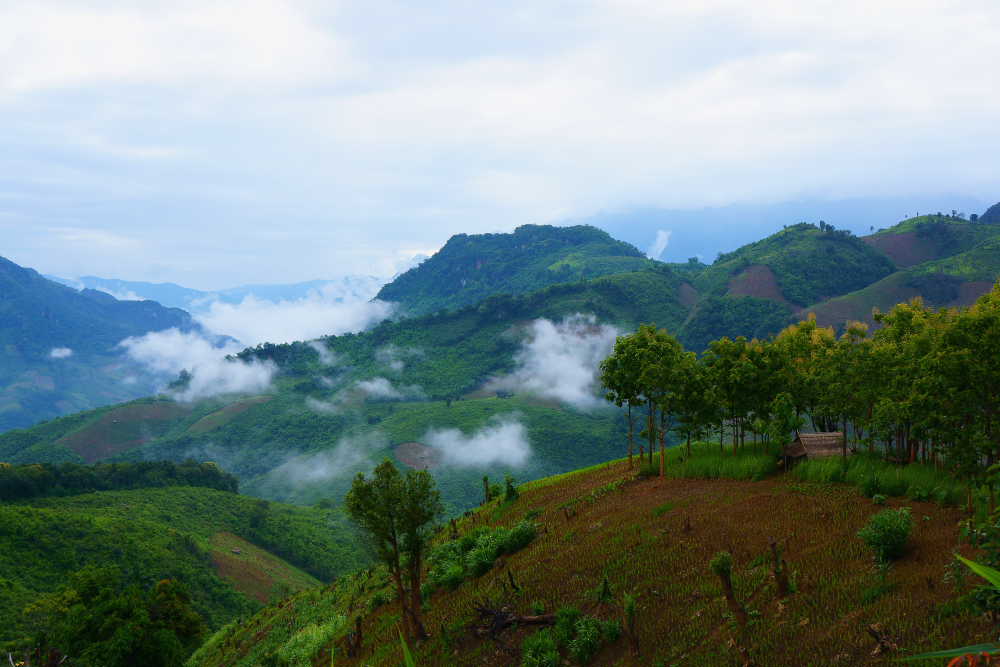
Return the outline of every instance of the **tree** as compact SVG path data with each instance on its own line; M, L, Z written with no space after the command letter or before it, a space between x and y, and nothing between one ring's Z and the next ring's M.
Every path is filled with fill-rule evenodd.
M379 560L386 565L395 584L403 615L404 629L410 639L417 640L428 637L421 618L421 569L435 522L443 513L443 507L434 480L428 472L409 470L404 477L388 459L375 468L371 480L359 472L345 500L348 514L366 533Z

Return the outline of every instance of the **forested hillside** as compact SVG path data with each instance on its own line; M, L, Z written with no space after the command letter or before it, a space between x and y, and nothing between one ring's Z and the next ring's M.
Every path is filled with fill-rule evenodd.
M0 647L42 635L62 624L68 614L98 613L81 600L81 607L59 612L58 603L71 590L96 576L113 591L136 585L142 591L165 579L177 582L190 594L192 607L209 628L216 628L274 598L315 586L365 564L365 552L358 550L353 530L338 511L288 506L205 487L185 486L161 487L156 479L148 479L146 488L120 465L116 472L125 489L75 494L64 481L75 471L63 470L64 484L30 498L0 502ZM40 489L46 470L0 470L0 485L10 491L12 476L37 478ZM101 639L97 632L80 640L96 643Z
M652 264L634 246L612 239L607 233L590 226L556 227L544 225L523 225L510 234L457 235L452 237L439 252L383 287L376 298L399 303L407 314L415 315L470 305L496 294L520 294L535 291L552 284L574 282L604 275L640 270Z
M59 415L150 394L155 387L136 365L129 363L116 347L124 338L170 328L188 330L196 326L185 311L164 307L153 301L119 301L105 293L87 289L78 291L46 279L34 271L0 257L0 431L25 426Z

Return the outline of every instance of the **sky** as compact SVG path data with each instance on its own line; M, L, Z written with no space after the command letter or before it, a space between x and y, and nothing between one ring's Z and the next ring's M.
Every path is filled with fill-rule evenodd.
M432 253L453 234L511 230L520 224L592 219L637 211L734 210L796 202L879 201L935 197L972 206L1000 199L996 158L1000 150L1000 70L993 66L1000 37L1000 4L992 0L758 0L634 0L477 2L358 0L177 0L167 3L119 0L3 0L0 17L0 255L50 274L170 281L202 289L360 274L390 276L415 255ZM672 259L678 240L709 231L687 217L664 215L635 239ZM711 228L719 237L739 238L740 216L724 217ZM620 237L643 226L625 214Z

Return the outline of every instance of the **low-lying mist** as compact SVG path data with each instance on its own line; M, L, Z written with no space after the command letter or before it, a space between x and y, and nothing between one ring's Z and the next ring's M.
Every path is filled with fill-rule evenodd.
M527 393L548 399L552 399L585 410L605 405L605 401L598 395L599 385L598 375L600 362L610 354L619 330L610 325L598 324L595 315L574 314L557 323L547 319L536 319L528 328L525 341L515 358L516 368L513 373L492 380L487 384L488 389Z

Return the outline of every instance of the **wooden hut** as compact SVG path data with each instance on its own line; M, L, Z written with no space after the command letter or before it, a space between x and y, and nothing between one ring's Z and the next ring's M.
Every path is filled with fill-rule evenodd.
M844 455L844 434L840 432L825 432L823 433L800 433L792 443L787 445L784 452L786 467L793 462L806 458L823 458Z

